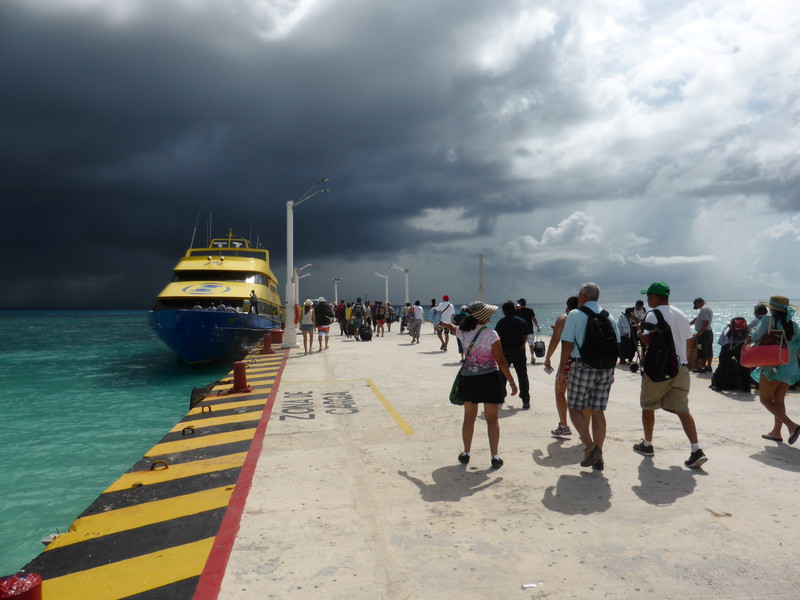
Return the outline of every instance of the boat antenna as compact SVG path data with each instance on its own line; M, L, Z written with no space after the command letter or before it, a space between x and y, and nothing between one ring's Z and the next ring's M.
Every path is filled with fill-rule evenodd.
M190 244L190 248L193 248L194 239L196 234L197 226L202 209L202 205L198 211L193 231L191 242Z

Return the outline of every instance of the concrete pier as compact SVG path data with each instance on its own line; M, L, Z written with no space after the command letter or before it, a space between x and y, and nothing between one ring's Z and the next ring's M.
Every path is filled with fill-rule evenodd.
M500 470L491 469L484 421L477 422L470 465L459 465L462 408L448 404L448 391L460 363L454 338L446 354L426 322L420 345L395 331L365 343L332 335L329 350L303 355L302 349L289 352L274 401L258 461L227 562L216 565L224 571L217 597L227 600L278 598L423 599L545 598L550 599L795 599L800 595L796 540L800 525L800 448L762 440L773 419L752 394L710 391L710 375L692 375L691 406L709 462L699 471L683 467L690 448L676 416L657 413L654 458L644 458L630 449L642 436L638 400L640 375L618 366L607 416L604 472L579 467L583 449L578 439L559 440L549 436L557 421L553 395L553 376L529 364L533 408L524 412L518 399L512 396L501 411ZM787 398L789 413L800 418L797 392ZM217 594L211 585L201 597L210 598Z

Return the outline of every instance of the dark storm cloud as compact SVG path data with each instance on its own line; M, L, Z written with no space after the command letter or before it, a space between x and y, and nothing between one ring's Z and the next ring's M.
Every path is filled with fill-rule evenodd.
M730 16L724 3L624 6L465 2L238 2L224 3L17 0L0 3L0 151L5 253L26 256L8 266L0 306L149 306L191 238L199 214L198 239L203 240L210 215L217 235L228 229L256 237L271 250L273 269L283 281L286 204L322 176L332 190L297 208L295 215L295 260L314 260L317 284L347 271L347 286L380 285L370 272L393 261L413 266L415 281L437 286L446 263L456 277L472 278L477 252L493 261L495 280L511 283L522 273L570 286L563 278L588 272L604 273L567 244L571 231L581 243L615 245L608 277L621 282L656 264L688 264L710 252L691 236L692 224L729 199L757 197L775 210L797 210L797 158L781 156L779 133L789 111L783 63L776 61L766 84L758 63L785 39L758 24L771 21L769 12ZM686 222L664 231L648 230L663 203L679 203ZM626 223L602 219L602 205L631 202ZM706 29L734 39L716 57L708 50ZM719 61L719 68L704 70L700 57ZM648 235L624 237L637 228Z
M35 10L13 2L1 6L0 73L9 91L0 98L0 120L5 139L0 152L7 171L0 190L6 203L15 207L7 222L6 244L18 245L36 235L37 248L28 255L31 270L12 274L15 281L53 268L49 254L66 246L76 258L57 267L65 281L117 269L143 252L150 252L160 267L141 292L128 290L135 304L150 300L165 267L182 252L197 211L202 208L241 230L256 229L281 255L286 200L295 198L309 180L333 175L337 192L302 209L318 218L298 219L297 236L311 241L306 249L345 256L446 240L448 236L418 231L401 221L381 218L396 211L411 216L428 207L471 206L470 214L493 215L507 204L497 193L505 170L499 157L487 158L480 143L481 129L489 126L493 88L510 84L501 79L486 87L459 63L451 47L459 12L454 10L446 28L430 9L394 12L363 4L355 16L320 12L291 36L277 41L256 36L249 23L224 10L180 10L180 3L159 3L121 23L109 21L102 11ZM362 234L343 241L327 239L326 231L345 231L357 223ZM510 211L524 210L529 199L519 197L508 202ZM63 298L70 304L96 301L85 298ZM477 233L489 233L491 220L485 220ZM16 297L32 293L36 286L18 289Z

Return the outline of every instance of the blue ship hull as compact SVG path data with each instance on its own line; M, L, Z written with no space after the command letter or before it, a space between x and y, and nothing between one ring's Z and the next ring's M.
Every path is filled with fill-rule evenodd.
M270 319L247 313L198 310L177 309L152 311L148 315L148 323L153 330L172 351L183 361L189 364L198 364L229 360L234 361L244 357L255 343L261 341L264 335L271 329L278 328L279 324Z

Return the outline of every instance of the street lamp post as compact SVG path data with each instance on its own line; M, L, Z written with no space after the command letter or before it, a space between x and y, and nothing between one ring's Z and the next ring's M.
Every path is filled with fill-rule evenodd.
M299 305L300 303L299 280L303 278L311 275L311 273L306 273L300 276L300 272L314 265L308 264L298 269L294 269L295 291L295 303Z
M332 278L332 280L334 284L334 306L338 305L338 282L342 280L344 278L342 277L335 277L337 278Z
M285 319L284 348L292 348L297 346L297 325L294 321L296 302L296 298L293 255L293 208L318 194L329 192L329 189L315 190L320 184L330 180L326 177L317 181L296 200L286 202L287 214L287 256L285 304Z
M410 269L401 267L393 263L386 268L391 268L402 271L404 274L405 292L405 296L404 303L409 305L409 293L408 280Z
M383 278L385 282L385 302L388 302L388 275L381 274L376 272L373 272L372 274L379 277Z

